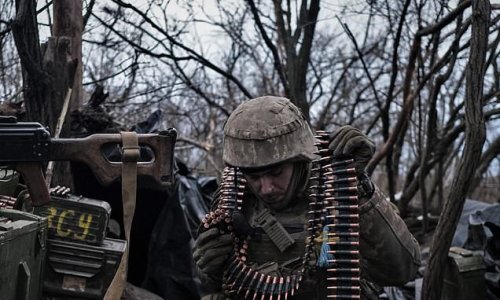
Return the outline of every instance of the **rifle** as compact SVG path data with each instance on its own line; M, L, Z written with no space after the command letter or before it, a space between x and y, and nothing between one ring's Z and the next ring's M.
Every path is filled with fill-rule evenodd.
M51 138L48 130L39 123L35 122L17 122L14 117L0 117L0 164L7 164L20 173L26 182L33 206L41 206L50 202L49 191L44 179L43 168L43 163L50 161L65 161L80 162L88 165L100 183L105 186L110 184L121 177L123 147L121 147L121 134L94 134L84 138ZM149 176L162 186L168 186L173 181L174 148L177 134L175 129L171 128L156 134L138 134L138 139L140 155L137 165L137 175Z

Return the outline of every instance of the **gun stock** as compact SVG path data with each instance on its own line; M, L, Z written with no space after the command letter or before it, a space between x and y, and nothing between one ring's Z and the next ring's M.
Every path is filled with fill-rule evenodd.
M121 177L121 138L120 134L95 134L85 138L77 139L56 139L52 140L52 148L50 152L50 160L55 160L77 161L87 164L91 169L96 177L102 185L108 185ZM158 184L165 185L171 184L173 173L173 154L176 137L176 131L172 129L156 134L138 134L138 142L141 149L141 157L137 165L137 171L138 175L149 176L155 179Z

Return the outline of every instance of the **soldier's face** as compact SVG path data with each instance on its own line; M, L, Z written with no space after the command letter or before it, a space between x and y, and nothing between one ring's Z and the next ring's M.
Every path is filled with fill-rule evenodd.
M271 168L254 172L244 172L245 177L252 190L266 203L269 208L276 210L285 208L288 204L285 200L285 196L293 173L293 163L284 163Z

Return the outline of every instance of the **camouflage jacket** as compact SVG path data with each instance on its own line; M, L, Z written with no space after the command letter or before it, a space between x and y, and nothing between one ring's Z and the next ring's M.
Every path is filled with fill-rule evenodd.
M360 211L360 242L362 299L378 299L378 288L382 286L395 286L402 285L411 280L415 274L420 264L420 256L419 245L398 214L396 209L385 198L381 191L377 187L371 199L361 200ZM306 221L307 201L297 198L292 207L274 214L277 220L284 226L294 239L296 243L281 253L268 237L263 233L260 239L251 240L249 247L249 258L253 268L271 275L286 275L300 268L305 244L305 225ZM300 288L299 293L289 299L306 299L311 300L324 298L317 293L326 287L326 280L324 275L314 267L316 261L314 256L310 263L312 272L308 273ZM201 299L224 299L221 293L222 282L213 278L221 278L221 274L199 274L202 282L209 294ZM263 207L258 200L249 197L245 202L244 213L251 226L255 226L253 215Z

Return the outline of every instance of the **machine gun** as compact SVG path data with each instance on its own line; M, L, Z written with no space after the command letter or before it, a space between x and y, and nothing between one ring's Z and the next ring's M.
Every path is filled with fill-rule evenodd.
M49 191L44 179L43 164L49 161L70 161L84 163L90 167L100 184L109 185L121 176L123 148L121 144L121 134L94 134L84 138L51 138L48 130L39 123L33 122L17 122L14 117L1 117L0 122L0 164L8 165L17 170L23 177L31 197L33 206L41 206L50 202ZM174 147L177 134L175 129L172 128L157 134L138 134L139 151L140 155L137 165L137 175L149 176L161 185L169 185L173 179Z

